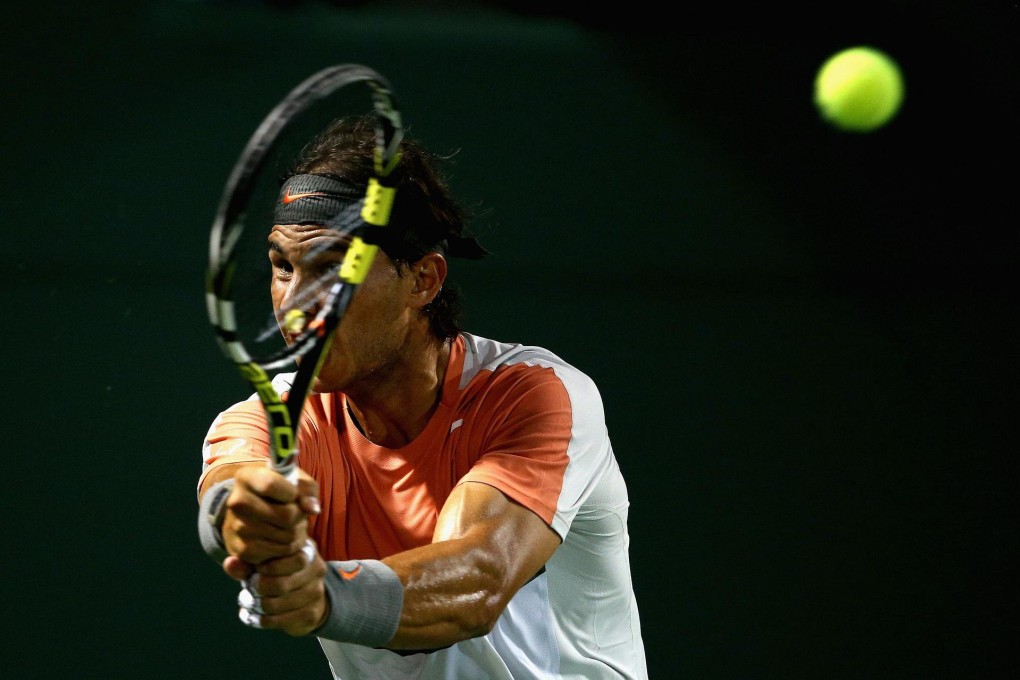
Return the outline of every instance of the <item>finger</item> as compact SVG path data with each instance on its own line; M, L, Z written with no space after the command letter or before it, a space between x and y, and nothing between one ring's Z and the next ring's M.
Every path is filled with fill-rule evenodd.
M231 555L224 560L222 567L225 573L232 578L239 581L243 581L249 577L254 573L254 568L246 562L235 556Z
M293 570L288 573L268 573L276 570L272 568L256 573L248 581L255 584L250 588L254 594L263 598L287 598L293 593L304 591L311 587L314 592L325 592L323 583L326 570L326 563L317 555L312 562L299 569ZM304 555L298 555L288 559L304 561ZM279 607L272 612L280 612Z
M279 503L293 503L299 494L297 487L280 474L268 467L254 466L248 466L238 470L235 476L235 492L238 486L249 489L260 496Z
M274 544L299 550L307 536L307 524L304 520L289 527L280 527L261 518L229 514L224 519L221 529L225 541L229 538L236 538L240 541L247 543L257 543Z
M227 552L238 556L249 563L257 564L269 559L289 555L301 549L307 537L307 524L306 513L295 503L284 504L265 499L244 485L237 485L227 501L227 511L221 526L221 532Z
M312 477L302 470L299 470L299 477L297 486L299 495L299 505L303 511L309 514L319 514L321 510L319 499L319 490L318 483Z
M263 552L265 556L281 556L300 549L307 537L307 522L305 516L295 504L287 506L270 506L252 496L228 499L228 509L221 526L221 532L228 552L237 554L246 547ZM257 561L245 556L248 561Z
M252 521L257 521L284 530L288 530L306 520L307 511L298 503L299 497L295 497L294 502L283 503L261 495L250 489L236 487L226 501L227 511L240 518ZM311 505L306 500L304 505Z
M321 513L321 506L318 498L314 496L303 495L298 498L298 506L302 511L308 515L317 515Z
M225 522L223 534L224 542L227 552L252 565L259 564L267 560L288 556L300 551L308 536L302 531L297 531L292 534L289 542L279 542L264 540L257 536L257 531L242 526L238 529L229 529Z
M300 543L288 544L289 545L257 543L228 542L228 548L236 557L252 566L262 565L275 560L285 559L300 553ZM288 569L283 566L284 571L293 571L300 568L299 564Z
M290 590L279 596L272 596L263 595L258 602L261 612L255 612L253 608L246 608L249 614L257 615L259 627L270 629L282 629L292 635L304 635L318 627L326 612L326 605L324 589L321 578L305 582L300 588ZM264 588L268 579L263 579L262 583Z
M289 555L264 561L258 564L257 571L259 575L277 577L295 574L305 569L314 562L317 555L315 543L309 538L300 550Z

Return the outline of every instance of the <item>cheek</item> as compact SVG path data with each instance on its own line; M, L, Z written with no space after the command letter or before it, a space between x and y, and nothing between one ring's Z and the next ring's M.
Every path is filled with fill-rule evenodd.
M406 310L396 290L390 286L369 286L367 282L355 294L341 321L339 332L341 343L349 352L355 353L367 351L373 354L383 347L390 347L405 335L406 317Z
M406 292L405 287L408 283L408 279L398 277L392 265L386 266L378 262L372 268L366 279L356 292L351 304L351 312L356 313L360 316L370 316L374 321L386 323L396 318L398 311L403 308L403 299Z
M392 302L384 295L378 295L378 291L363 287L356 292L341 321L341 328L349 336L376 334L388 328L392 321Z
M288 282L276 276L270 277L269 285L270 295L274 304L276 304L282 301L288 289Z

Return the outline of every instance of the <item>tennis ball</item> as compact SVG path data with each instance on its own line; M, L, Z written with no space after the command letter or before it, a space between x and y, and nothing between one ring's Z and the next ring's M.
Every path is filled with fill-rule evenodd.
M817 74L814 85L814 101L821 115L827 122L844 131L857 132L869 132L881 127L890 121L900 108L904 94L903 78L899 67L893 59L880 50L865 45L846 49L834 54L823 63Z
M306 324L306 315L301 309L292 308L285 313L282 326L285 330L291 333L299 333L303 332Z

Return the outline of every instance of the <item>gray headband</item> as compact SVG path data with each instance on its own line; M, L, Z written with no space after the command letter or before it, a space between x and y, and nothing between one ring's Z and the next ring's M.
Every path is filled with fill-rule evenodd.
M431 243L424 242L420 235L405 229L398 231L388 227L378 227L364 223L360 215L365 190L336 178L318 175L303 174L289 177L281 187L274 211L274 224L320 224L343 231L363 228L362 236L366 242L377 244L392 257L414 259L431 250L438 250L450 256L480 259L488 253L474 238L450 235Z
M326 224L342 213L347 213L355 206L360 212L361 202L365 191L332 178L316 175L297 175L287 179L280 191L274 210L274 224Z

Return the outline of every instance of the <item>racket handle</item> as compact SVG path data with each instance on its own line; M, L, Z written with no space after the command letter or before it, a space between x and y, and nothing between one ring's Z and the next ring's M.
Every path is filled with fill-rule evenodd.
M283 461L270 460L269 466L283 476L296 487L299 479L296 453L292 455Z

